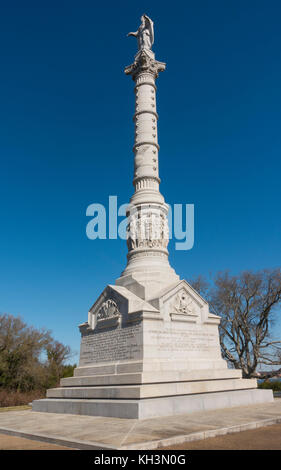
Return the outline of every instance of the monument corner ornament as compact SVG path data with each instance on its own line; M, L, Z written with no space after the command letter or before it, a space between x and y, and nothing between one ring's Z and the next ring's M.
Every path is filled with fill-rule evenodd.
M73 377L61 379L60 386L47 391L47 398L33 401L32 410L39 411L139 419L166 415L185 414L204 409L215 409L273 401L272 391L257 389L256 379L243 379L240 370L227 368L227 362L222 359L218 329L220 318L209 311L209 304L185 280L181 280L169 263L168 244L169 240L168 207L160 190L159 163L159 149L157 125L158 119L155 84L160 72L165 71L166 63L155 60L155 55L151 48L154 43L154 22L144 13L138 30L127 34L136 38L138 49L132 64L125 68L125 74L131 76L135 84L135 111L133 116L135 135L133 148L134 158L133 194L128 208L127 245L128 250L126 267L114 284L108 284L89 310L87 320L79 326L81 337L80 360Z

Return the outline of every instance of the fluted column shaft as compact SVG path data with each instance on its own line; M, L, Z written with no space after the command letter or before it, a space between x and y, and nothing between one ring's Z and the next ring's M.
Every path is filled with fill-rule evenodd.
M134 116L135 128L135 142L134 146L135 160L134 184L136 192L141 190L151 188L158 192L159 188L158 151L159 147L158 143L157 124L158 117L156 107L156 92L155 79L153 75L148 73L141 73L136 77L135 96L135 112Z
M156 88L155 81L160 71L165 70L165 64L155 60L153 51L142 50L137 55L133 64L125 68L125 73L132 76L135 83L135 111L134 115L135 131L135 139L133 148L134 154L134 176L133 183L135 191L130 201L130 212L128 212L128 237L127 241L128 249L128 261L127 266L120 278L129 275L136 276L141 284L150 286L151 282L155 284L155 289L163 283L172 282L174 275L178 279L169 263L167 246L169 241L169 234L167 214L169 209L159 190L159 174L158 155L159 149L157 127Z

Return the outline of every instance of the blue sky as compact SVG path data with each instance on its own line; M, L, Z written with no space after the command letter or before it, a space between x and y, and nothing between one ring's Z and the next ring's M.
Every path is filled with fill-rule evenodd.
M170 262L181 277L187 279L227 269L235 274L247 269L256 270L280 266L281 78L281 5L279 1L204 0L164 2L156 1L133 2L53 1L27 1L10 1L1 6L0 30L1 58L0 91L0 150L1 164L0 185L1 203L0 258L1 264L0 311L22 316L27 323L51 329L55 337L79 352L80 337L77 325L87 319L87 311L106 284L114 282L126 265L126 242L119 240L89 240L86 236L86 207L92 203L108 204L108 195L118 195L119 204L127 203L133 191L133 121L134 104L133 81L122 72L133 60L136 49L136 39L126 37L127 32L136 30L145 11L155 21L155 58L167 63L167 69L158 79L157 101L159 125L161 191L168 203L195 204L195 244L191 251L174 251L174 241L170 242Z

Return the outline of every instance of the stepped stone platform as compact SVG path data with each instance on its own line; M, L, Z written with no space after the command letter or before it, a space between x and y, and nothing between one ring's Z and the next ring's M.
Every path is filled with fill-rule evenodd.
M74 377L61 379L61 387L47 390L47 399L34 401L32 407L33 411L90 415L95 416L112 416L123 418L140 419L180 414L205 410L269 402L273 402L273 396L271 390L256 390L256 379L242 379L240 370L229 369L175 370L161 371L161 364L147 364L147 369L158 368L155 372L151 370L128 373L128 369L135 370L143 368L144 364L140 362L132 362L120 364L103 365L108 371L127 370L127 372L100 375L103 366L93 367L80 367L76 369ZM168 367L166 362L162 367ZM97 375L87 375L91 372Z

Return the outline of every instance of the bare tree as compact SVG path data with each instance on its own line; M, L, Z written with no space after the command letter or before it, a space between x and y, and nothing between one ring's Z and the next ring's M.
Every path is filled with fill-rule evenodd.
M52 343L47 346L46 351L47 349L47 354L48 362L51 364L55 364L58 368L62 366L67 359L71 356L71 351L69 346L66 346L61 343L57 341L53 341Z
M277 376L281 373L281 340L273 337L274 327L277 317L281 318L280 312L281 296L281 269L265 270L254 273L250 271L243 272L238 276L232 276L227 272L218 273L212 283L208 283L204 278L200 277L190 282L194 286L209 303L212 311L221 317L220 330L220 340L222 355L232 367L242 369L243 377L247 378L251 377L266 378Z
M52 341L46 348L47 357L47 361L45 365L47 381L46 382L46 388L52 387L57 385L60 379L63 375L65 365L65 361L72 356L71 350L69 346L66 346L61 343L57 341Z

